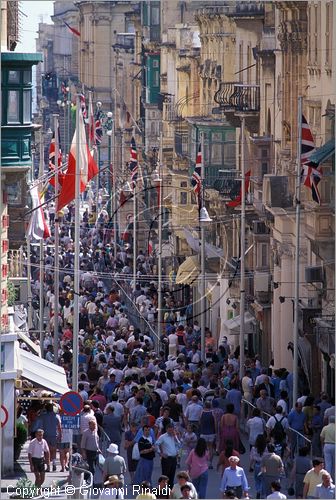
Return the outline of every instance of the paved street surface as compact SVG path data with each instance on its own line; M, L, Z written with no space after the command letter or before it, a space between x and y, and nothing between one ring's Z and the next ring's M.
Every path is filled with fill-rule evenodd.
M34 481L34 476L30 471L30 469L27 454L27 446L22 451L18 464L19 468L16 473L18 477L14 478L6 478L2 480L2 488L1 499L7 499L11 497L8 493L8 488L14 486L20 477L27 477L29 480ZM214 469L209 471L209 478L207 492L207 498L218 499L222 497L219 490L220 482L220 475L216 470L216 466L218 458L217 456L214 460ZM255 498L253 474L249 472L249 453L247 451L241 458L241 465L244 469L249 481L250 488L250 498ZM60 467L58 463L57 472L46 473L46 480L43 486L46 488L51 485L54 480L58 481L67 478L67 474L59 472ZM161 474L161 470L159 458L156 457L153 474L153 488L157 483L157 479ZM249 448L246 438L243 434L242 439L246 450L250 449ZM49 497L63 499L67 498L64 493L60 495ZM181 466L178 470L185 470L183 457ZM129 476L127 473L126 477L127 485L129 485ZM286 494L287 489L284 484L283 491ZM126 455L122 448L122 454L126 459ZM127 498L134 498L134 496L129 494ZM128 486L128 492L131 493L131 488Z

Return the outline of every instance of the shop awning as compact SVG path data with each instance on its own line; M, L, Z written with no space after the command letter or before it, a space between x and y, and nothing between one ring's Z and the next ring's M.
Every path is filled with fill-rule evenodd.
M331 139L326 143L322 146L314 151L309 158L309 161L311 161L315 163L320 164L324 162L335 153L335 139Z
M225 335L240 335L240 328L241 316L239 315L229 320L223 320L221 328L221 338ZM250 314L247 310L244 315L245 325L245 334L251 334L255 333L255 329L256 321L255 317Z
M69 390L64 369L56 365L29 352L22 349L17 345L18 368L21 372L21 376L42 387L56 393L63 394L69 391Z
M34 343L26 334L19 330L17 332L18 337L28 346L30 350L37 354L39 356L41 356L41 351L40 346Z
M176 278L176 284L180 284L189 285L196 281L200 273L199 258L198 256L191 256L186 258L186 259L179 267Z

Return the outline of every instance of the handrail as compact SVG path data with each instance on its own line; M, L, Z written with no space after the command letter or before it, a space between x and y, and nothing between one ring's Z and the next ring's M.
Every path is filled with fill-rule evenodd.
M288 429L304 439L305 440L311 445L312 441L309 439L304 435L298 431L294 429L289 426ZM242 398L241 401L242 402L247 404L251 406L255 409L257 409L259 408L249 401L248 401L244 398ZM263 410L260 410L262 414L264 414L268 416L269 418L274 416L268 413ZM222 388L227 392L229 392L229 389L226 388Z

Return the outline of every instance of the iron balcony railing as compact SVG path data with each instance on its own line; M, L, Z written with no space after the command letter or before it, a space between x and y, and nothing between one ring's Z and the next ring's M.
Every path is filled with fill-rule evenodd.
M245 84L234 82L221 82L220 86L214 97L215 102L224 110L238 112L260 112L260 85L255 85Z

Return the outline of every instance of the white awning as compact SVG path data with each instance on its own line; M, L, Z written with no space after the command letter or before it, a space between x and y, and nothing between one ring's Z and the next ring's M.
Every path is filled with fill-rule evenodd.
M34 352L39 356L41 356L41 351L40 346L34 343L26 334L19 330L17 332L18 337Z
M179 266L175 280L176 284L180 284L189 285L193 284L197 279L200 273L199 259L198 256L191 256L186 258L184 262Z
M56 365L29 352L22 349L17 345L18 368L21 372L21 376L35 383L36 384L56 393L63 394L69 391L65 372L63 368Z
M221 327L221 338L225 335L240 335L240 328L241 316L237 314L237 316L229 320L223 321ZM255 317L251 315L247 310L244 315L245 325L245 334L251 334L255 333L255 329L256 321Z

